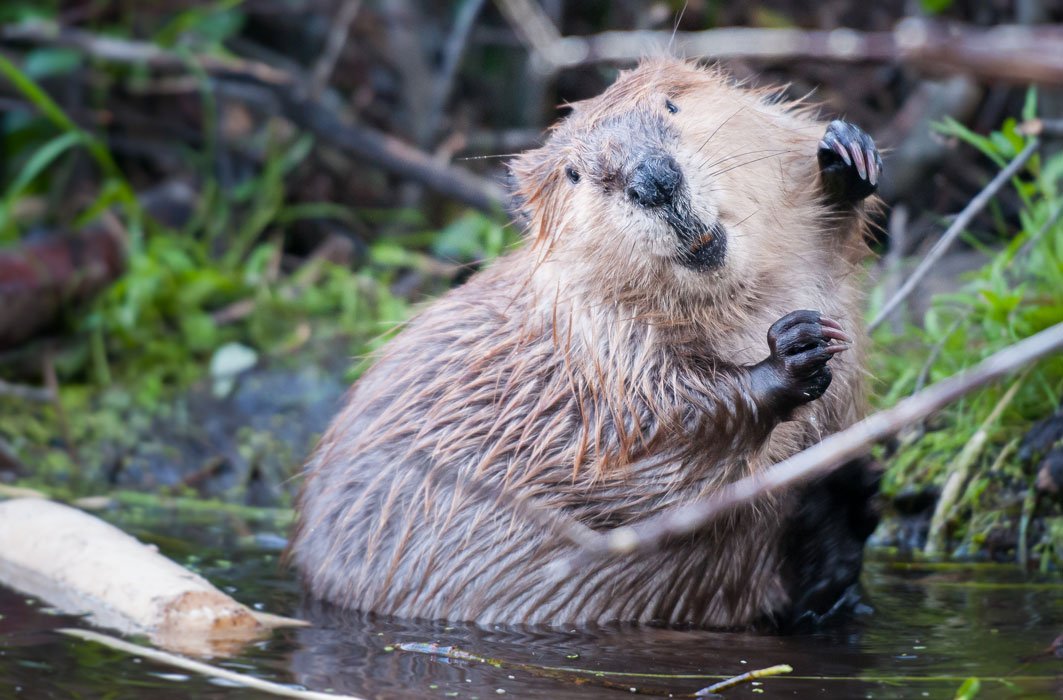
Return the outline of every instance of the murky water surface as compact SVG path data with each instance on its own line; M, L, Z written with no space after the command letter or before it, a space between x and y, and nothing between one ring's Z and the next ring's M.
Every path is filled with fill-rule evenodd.
M624 627L584 630L522 630L394 621L323 613L303 606L292 576L278 565L277 534L266 527L221 517L207 524L153 514L149 519L122 516L117 523L182 563L194 566L241 601L278 613L306 616L316 623L310 628L279 631L233 658L211 660L214 664L288 685L376 698L602 698L631 696L632 690L656 695L689 694L722 678L785 662L794 673L727 691L725 697L952 698L967 677L981 678L980 698L1063 698L1063 660L1048 649L1063 631L1063 578L1023 576L1013 567L993 565L946 567L879 561L869 564L864 579L871 611L814 634L783 636ZM262 695L60 635L55 629L79 624L77 619L52 615L40 603L0 587L0 698L248 698ZM494 661L482 663L401 650L399 644L439 642Z

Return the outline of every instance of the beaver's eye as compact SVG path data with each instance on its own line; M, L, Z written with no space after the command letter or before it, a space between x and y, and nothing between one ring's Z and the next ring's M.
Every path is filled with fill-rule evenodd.
M579 182L581 175L573 167L569 166L565 170L566 175L571 182L575 184Z
M676 114L679 110L677 106L670 100L666 100L665 105L668 112L672 114Z

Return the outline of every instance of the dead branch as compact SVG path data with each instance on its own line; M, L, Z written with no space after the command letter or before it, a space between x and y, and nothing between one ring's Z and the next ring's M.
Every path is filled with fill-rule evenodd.
M814 30L731 27L694 32L674 33L670 31L615 31L586 36L560 36L557 29L534 0L497 0L500 8L516 34L536 55L543 71L550 72L590 63L631 63L651 54L728 59L792 60L801 59L849 62L904 62L933 73L966 73L987 80L1015 83L1063 84L1063 29L1051 26L999 25L988 30L907 17L891 31L863 32L850 29Z
M223 680L238 686L277 696L293 698L301 700L362 700L354 696L305 690L266 680L221 667L212 665L146 646L134 644L112 636L86 630L71 628L57 630L62 634L102 645L134 656L208 677Z
M15 384L0 380L0 397L17 399L30 402L43 403L50 403L55 399L51 389L19 384Z
M319 98L328 84L349 34L350 27L361 8L362 0L344 0L339 9L326 39L325 45L311 73L308 95L315 100Z
M505 209L505 195L501 186L461 168L450 165L394 137L369 127L348 123L326 103L301 94L303 78L256 61L198 56L186 56L162 49L150 43L96 36L81 30L60 28L53 24L33 22L0 28L0 41L13 41L69 47L104 61L123 64L145 64L153 68L186 71L192 63L215 77L211 87L237 99L260 95L261 91L248 90L249 85L267 91L272 99L258 102L258 106L268 105L277 110L287 119L322 140L399 177L419 183L440 194L487 212L496 212Z
M952 243L966 228L970 222L991 200L998 190L1014 176L1025 164L1041 144L1037 138L1032 138L1023 150L976 195L956 218L900 289L887 302L868 326L868 333L873 332L900 304L915 288L922 279L944 254Z
M485 0L464 0L458 8L454 23L443 50L441 64L436 80L426 119L426 132L428 136L434 138L438 132L444 110L452 92L474 23L482 8Z
M572 572L603 556L652 549L669 539L693 532L727 511L765 495L824 474L862 454L873 444L894 434L903 427L936 411L963 396L1038 359L1063 348L1063 322L997 352L973 368L942 381L900 402L892 408L877 413L764 471L732 483L711 495L671 509L633 525L620 527L597 535L596 542L558 567L560 573Z
M299 127L330 143L399 177L419 183L442 195L447 196L486 212L496 212L504 209L505 196L501 186L461 168L449 165L392 136L368 127L346 123L319 101L300 99L290 91L273 91L280 100L283 115Z
M164 69L186 71L192 64L211 74L231 74L251 78L258 82L273 84L289 84L293 82L290 75L263 63L236 58L223 58L206 55L185 55L165 49L151 43L95 35L84 30L62 27L52 22L42 21L31 21L0 27L0 40L7 42L20 42L55 45L77 50L101 60L114 63L146 65L154 69Z

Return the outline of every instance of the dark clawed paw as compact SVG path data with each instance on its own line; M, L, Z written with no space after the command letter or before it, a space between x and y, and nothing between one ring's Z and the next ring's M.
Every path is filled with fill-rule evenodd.
M841 120L834 120L829 124L823 139L819 142L818 158L823 185L829 198L836 204L853 204L873 194L877 189L882 171L881 157L871 137L857 126Z
M816 399L823 395L831 383L832 373L827 363L836 354L850 348L851 339L833 319L823 316L818 311L802 310L789 313L772 325L768 332L768 342L771 353L769 360L773 365L781 386L777 387L784 404L799 405Z

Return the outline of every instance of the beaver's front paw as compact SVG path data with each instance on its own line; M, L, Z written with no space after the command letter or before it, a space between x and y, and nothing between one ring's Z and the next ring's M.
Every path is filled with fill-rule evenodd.
M814 311L802 310L789 313L772 325L768 332L767 339L771 353L768 358L754 367L753 376L754 388L781 417L787 417L794 408L822 396L831 382L832 375L827 363L835 354L848 348L851 341L837 322ZM832 345L831 340L840 341Z
M823 185L829 200L839 204L852 204L869 196L876 191L882 170L881 158L872 138L857 126L841 120L835 120L830 123L824 136L819 144L818 157Z

